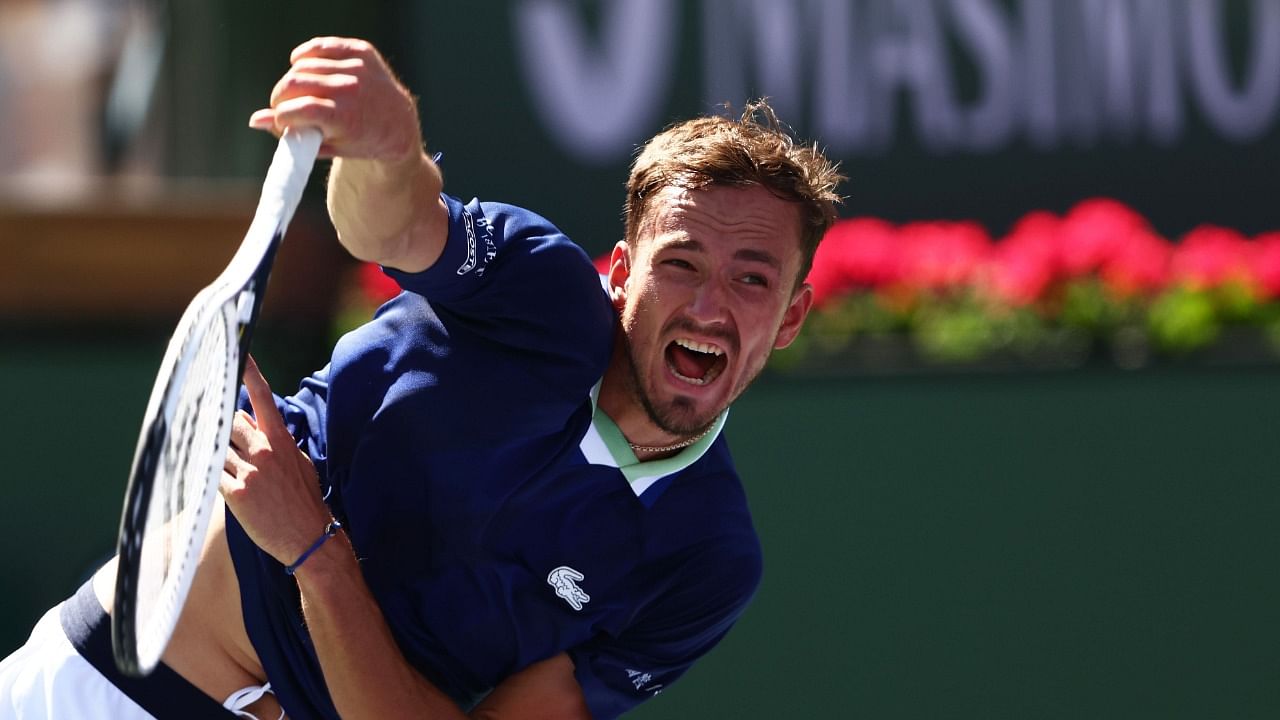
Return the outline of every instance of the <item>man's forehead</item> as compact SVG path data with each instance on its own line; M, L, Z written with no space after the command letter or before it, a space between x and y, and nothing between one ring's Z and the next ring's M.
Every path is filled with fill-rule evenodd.
M696 202L693 193L698 191L687 188L667 185L660 189L652 199L649 205L649 216L654 224L660 226L667 226L679 221L685 214L688 208Z
M674 188L660 198L654 197L655 205L650 214L648 238L642 241L642 252L647 255L656 255L669 250L682 250L696 252L711 252L714 246L729 251L734 260L766 265L784 273L802 263L802 252L798 213L792 217L793 204L769 195L762 197L748 193L736 195L729 204L717 203L713 211L708 212L697 202L703 190ZM729 192L741 193L742 188L726 187ZM765 193L769 192L763 188L756 188Z
M691 221L710 221L749 231L752 225L764 227L778 225L782 229L793 227L799 232L800 214L796 204L773 195L768 189L758 185L740 186L713 185L696 188L667 185L654 195L648 207L648 219L658 231L675 228Z

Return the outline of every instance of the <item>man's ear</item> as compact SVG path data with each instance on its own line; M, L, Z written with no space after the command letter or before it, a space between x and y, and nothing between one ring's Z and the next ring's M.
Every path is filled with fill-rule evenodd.
M630 276L631 262L631 250L626 240L617 242L612 250L607 278L608 290L611 301L617 309L621 310L626 301L626 283Z
M807 283L803 283L795 292L786 310L774 344L774 349L783 349L792 343L798 334L813 303L813 287Z

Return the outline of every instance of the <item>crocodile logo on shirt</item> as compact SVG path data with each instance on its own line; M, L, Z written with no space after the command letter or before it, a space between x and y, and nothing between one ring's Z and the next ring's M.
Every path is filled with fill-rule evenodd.
M584 579L584 575L571 567L561 566L553 570L547 577L547 581L555 590L557 595L563 599L576 611L580 611L586 603L590 601L590 596L579 587L576 583Z

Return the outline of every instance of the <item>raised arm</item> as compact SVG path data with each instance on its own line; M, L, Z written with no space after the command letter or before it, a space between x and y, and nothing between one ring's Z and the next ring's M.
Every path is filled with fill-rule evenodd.
M306 41L291 53L291 66L273 89L269 106L252 114L249 126L278 135L291 126L320 128L325 138L322 155L334 157L328 188L328 209L342 245L356 258L411 272L428 269L439 257L447 237L447 212L439 195L444 184L438 166L425 154L415 99L396 77L377 49L364 40L326 37Z

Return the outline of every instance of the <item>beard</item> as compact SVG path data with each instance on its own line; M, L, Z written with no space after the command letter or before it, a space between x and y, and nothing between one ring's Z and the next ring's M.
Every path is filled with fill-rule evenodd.
M625 331L621 336L625 361L628 367L628 392L644 409L651 422L664 432L680 437L691 437L707 430L733 401L750 385L763 369L764 363L750 371L744 381L734 388L725 404L708 414L699 414L694 399L679 395L660 405L652 396L641 373L635 350ZM660 357L659 362L664 362Z

